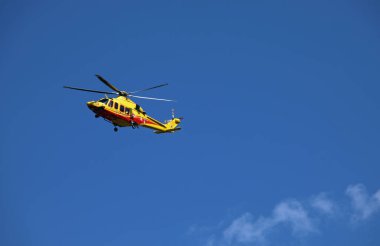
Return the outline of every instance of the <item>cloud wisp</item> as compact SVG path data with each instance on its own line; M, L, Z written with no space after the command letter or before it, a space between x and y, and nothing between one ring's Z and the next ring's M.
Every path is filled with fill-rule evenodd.
M265 241L265 235L278 225L285 225L290 226L293 234L296 235L307 234L316 231L313 224L302 204L295 200L290 200L279 203L274 209L270 217L261 217L254 221L250 213L246 213L234 220L230 226L223 231L223 239L229 244L236 242L238 243L261 242Z
M368 193L365 186L361 184L348 185L345 193L349 200L343 200L341 207L324 192L312 196L305 203L295 199L290 199L282 201L275 206L269 216L260 216L256 218L249 212L244 213L240 216L232 220L229 224L222 226L218 226L218 229L208 236L206 246L247 245L260 245L268 243L268 238L272 232L286 228L291 231L292 237L304 237L320 231L318 227L318 221L324 218L329 219L338 214L343 216L338 217L353 222L364 221L370 218L380 211L380 189L371 196ZM349 207L346 212L342 212L345 208Z
M323 214L330 215L334 215L337 211L338 209L336 204L330 199L328 197L326 193L322 192L322 193L312 197L310 202L312 207L317 210Z
M357 184L355 185L350 185L346 190L346 195L350 197L352 206L354 212L352 216L352 221L357 221L361 220L362 221L368 219L373 215L380 210L380 190L379 190L371 196L369 196L365 186L361 184Z

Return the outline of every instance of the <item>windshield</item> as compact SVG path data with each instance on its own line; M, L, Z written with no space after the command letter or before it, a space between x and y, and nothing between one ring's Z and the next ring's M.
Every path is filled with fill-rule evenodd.
M104 99L99 100L99 102L106 104L107 104L108 100L109 99L104 98Z

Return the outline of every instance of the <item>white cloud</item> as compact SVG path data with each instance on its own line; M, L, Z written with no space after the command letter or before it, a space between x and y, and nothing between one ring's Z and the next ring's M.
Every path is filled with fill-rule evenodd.
M225 241L229 244L235 241L239 243L247 243L264 241L267 233L275 227L281 224L286 225L290 227L294 235L307 234L316 230L305 209L303 207L300 202L294 200L282 202L275 207L271 216L259 218L254 222L250 213L243 214L242 216L234 220L230 226L223 233Z
M224 231L223 236L224 234L224 238L229 244L233 241L241 242L244 243L254 241L261 239L262 235L262 231L260 231L260 228L255 228L255 223L253 222L252 217L250 213L245 213L240 217L234 220L230 226Z
M364 221L380 211L380 190L369 196L365 186L360 183L355 185L349 185L345 192L351 199L352 210L341 211L341 208L348 207L344 204L337 206L337 202L329 198L324 192L311 196L307 203L302 203L296 199L283 201L277 204L270 215L255 218L251 213L247 212L235 219L227 226L225 221L217 226L211 227L191 227L189 231L193 232L197 231L202 234L208 235L204 245L209 246L221 246L247 244L260 245L268 243L272 232L286 228L291 231L293 237L305 236L316 232L320 232L317 223L321 221L321 217L330 219L334 216L338 214L340 219L350 218L356 221Z
M293 200L295 201L282 202L275 208L274 213L273 219L278 223L289 223L292 229L293 233L297 234L300 233L307 233L312 232L315 230L312 222L308 215L307 211L303 207L300 202Z
M316 209L320 212L328 215L332 215L337 211L337 207L335 203L327 197L326 193L321 193L317 195L312 197L311 202L311 206Z
M359 220L363 220L367 219L380 210L380 190L378 190L375 194L370 197L369 196L365 186L361 184L357 184L348 186L345 194L351 198L351 203L354 210L354 215L353 213L352 219L356 221Z

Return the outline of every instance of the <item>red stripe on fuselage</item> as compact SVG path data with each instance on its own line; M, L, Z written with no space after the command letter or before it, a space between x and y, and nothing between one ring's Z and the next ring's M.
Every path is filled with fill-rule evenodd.
M92 111L96 114L108 120L113 121L118 119L126 121L130 124L131 124L131 120L132 121L137 124L141 125L142 124L147 124L160 126L160 125L150 120L143 117L138 116L134 116L133 118L129 115L125 115L121 114L105 109L91 108Z

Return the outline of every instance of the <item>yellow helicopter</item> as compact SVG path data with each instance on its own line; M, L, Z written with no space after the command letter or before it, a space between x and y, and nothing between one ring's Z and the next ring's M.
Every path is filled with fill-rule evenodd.
M66 86L63 88L96 93L105 94L105 98L101 98L100 100L87 102L88 108L95 113L95 118L101 117L114 125L114 131L117 132L119 127L131 127L134 129L140 126L153 129L156 134L165 133L171 133L181 129L178 125L181 121L182 118L174 118L174 109L172 112L172 119L163 123L147 115L147 113L143 110L141 106L132 101L130 97L152 100L167 101L172 101L174 100L138 96L134 94L141 92L165 86L169 84L162 84L152 87L140 90L130 92L122 91L118 89L102 77L100 75L95 76L113 91L111 92L102 91ZM109 99L107 95L118 95L117 97Z

